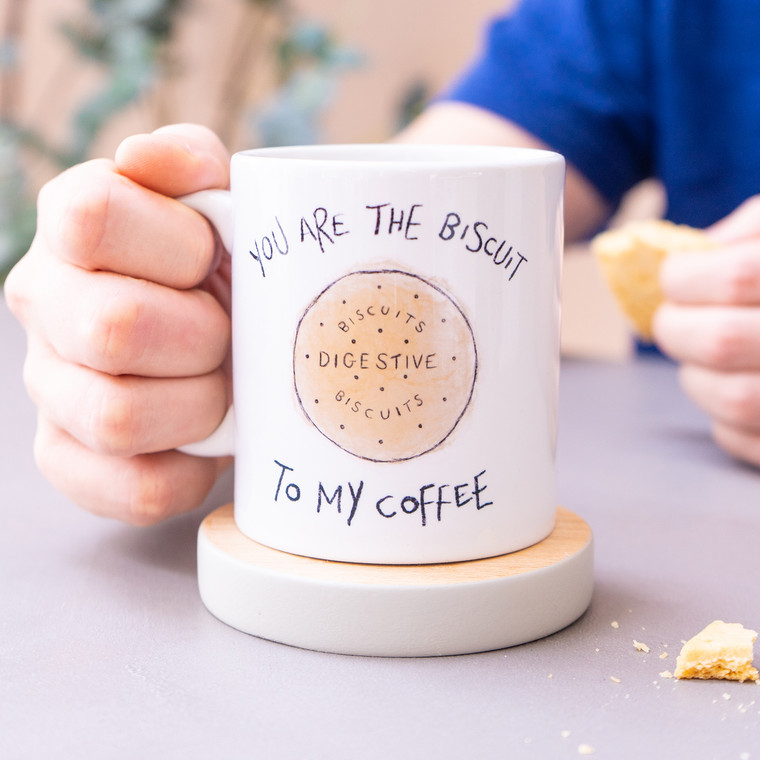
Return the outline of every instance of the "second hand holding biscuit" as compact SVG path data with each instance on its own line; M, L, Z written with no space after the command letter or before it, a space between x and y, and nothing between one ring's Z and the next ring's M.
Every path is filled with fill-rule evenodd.
M592 240L591 248L600 266L606 282L615 296L621 309L642 339L651 343L652 337L652 320L655 312L664 299L659 280L661 265L665 258L675 252L713 250L718 246L708 235L700 230L684 225L677 225L664 220L643 220L628 223L624 226L601 233Z

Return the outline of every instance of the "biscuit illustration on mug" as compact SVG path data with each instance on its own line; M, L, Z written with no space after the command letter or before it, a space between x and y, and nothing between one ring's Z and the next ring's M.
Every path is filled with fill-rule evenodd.
M477 370L477 350L470 324L459 306L438 287L417 276L400 270L358 271L342 277L323 290L308 307L299 321L294 346L294 383L299 402L310 422L331 441L354 456L373 461L386 462L407 460L433 450L451 434L471 401Z

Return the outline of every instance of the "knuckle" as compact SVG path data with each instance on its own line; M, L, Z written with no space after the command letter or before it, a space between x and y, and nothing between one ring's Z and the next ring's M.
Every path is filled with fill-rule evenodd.
M45 184L38 195L38 213L41 227L45 230L50 244L58 247L66 258L84 267L97 268L99 252L107 233L113 193L116 183L123 180L115 174L109 161L94 160L72 168Z
M66 212L61 219L59 229L59 240L68 257L83 266L90 268L97 266L98 254L101 249L106 233L110 198L109 185L105 184L85 185L68 202Z
M731 369L740 366L742 359L745 355L747 347L743 332L729 321L724 320L714 326L705 337L704 350L705 363L709 366L721 370Z
M140 457L138 466L133 472L130 491L126 506L126 520L133 525L147 526L155 524L165 519L172 514L175 497L175 488L172 480L164 470L150 459Z
M143 309L139 301L126 293L115 293L100 306L99 312L87 321L85 338L88 352L88 365L113 375L123 374L127 369L134 355L136 348L135 344Z
M3 288L4 295L9 309L16 317L19 321L24 322L29 313L31 302L30 291L26 283L29 278L25 276L30 264L28 254L16 264L7 275Z
M139 432L139 419L137 402L134 394L125 383L109 382L101 393L99 401L96 406L92 422L91 429L96 446L101 453L123 457L131 456L136 453L135 447Z
M727 265L724 271L724 280L725 298L728 303L750 303L756 301L760 292L760 257L754 256L745 256Z
M28 313L30 304L28 296L24 290L19 285L17 272L17 268L14 268L7 277L4 287L4 294L7 305L12 314L21 322L23 323Z

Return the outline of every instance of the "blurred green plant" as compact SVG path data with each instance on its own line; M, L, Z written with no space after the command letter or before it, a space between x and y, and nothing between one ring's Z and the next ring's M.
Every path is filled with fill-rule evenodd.
M258 110L251 114L250 125L264 145L311 144L319 141L319 118L325 106L334 97L339 74L360 64L361 58L355 51L337 44L323 26L308 22L301 22L292 26L290 32L280 42L278 54L280 85L273 97Z
M413 81L403 93L398 108L396 130L400 131L406 127L419 116L430 101L431 95L428 85L423 81Z
M52 144L39 127L22 123L17 119L18 51L23 42L22 22L28 0L9 0L0 46L0 280L29 247L36 227L35 191L28 168L29 157L47 160L54 174L89 158L94 144L107 125L127 107L148 97L183 64L168 53L180 13L193 10L186 0L88 0L84 18L60 25L60 32L69 40L76 57L94 63L102 73L102 86L71 110L68 136L62 144ZM261 146L319 141L319 119L333 95L341 73L360 64L360 56L337 42L325 27L299 19L286 0L239 0L247 9L249 24L238 29L240 53L229 62L229 72L221 96L220 137L229 138L230 124L242 124ZM263 102L249 102L250 88L239 83L258 74L253 55L269 57L276 67L275 91Z

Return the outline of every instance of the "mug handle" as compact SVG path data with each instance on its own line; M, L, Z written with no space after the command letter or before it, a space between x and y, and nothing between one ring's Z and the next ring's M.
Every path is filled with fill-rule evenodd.
M226 251L231 254L233 241L232 195L228 190L205 190L179 197L177 200L203 215L215 228ZM230 406L220 425L207 437L199 441L179 447L178 451L195 456L208 457L231 456L235 454L235 432L234 409Z

